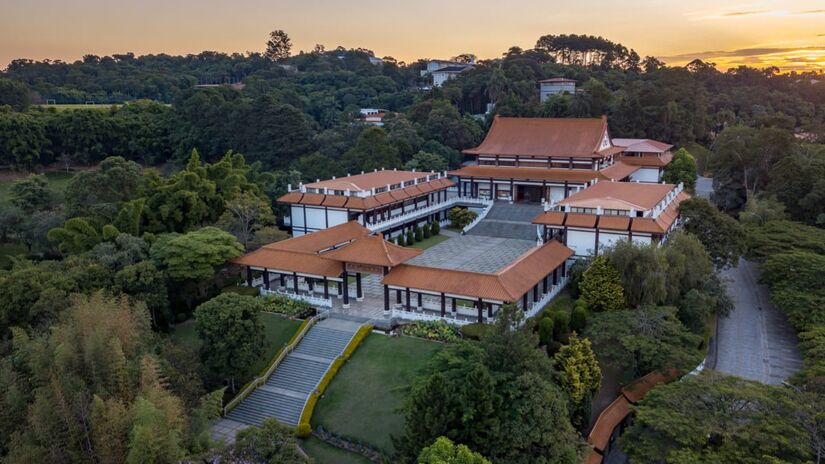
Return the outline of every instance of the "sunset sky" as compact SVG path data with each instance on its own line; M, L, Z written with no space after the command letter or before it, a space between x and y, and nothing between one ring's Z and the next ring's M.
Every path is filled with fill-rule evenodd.
M0 0L0 69L16 58L75 60L88 53L100 55L125 52L183 54L212 50L227 52L261 51L271 29L285 29L293 39L293 51L310 50L317 42L331 48L337 46L370 48L379 56L392 56L401 61L419 58L447 58L467 51L483 58L497 57L511 46L532 47L540 35L570 33L599 35L637 50L641 56L654 55L674 66L698 58L714 62L722 69L741 64L760 66L776 65L783 70L825 69L825 0L777 0L746 2L699 0L668 2L649 0L578 0L572 3L555 0L417 0L360 0L347 2L328 0L151 0L133 1L89 0Z

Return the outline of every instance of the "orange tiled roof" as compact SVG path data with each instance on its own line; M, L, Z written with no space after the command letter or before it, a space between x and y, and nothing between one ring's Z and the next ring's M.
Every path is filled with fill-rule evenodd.
M549 169L543 168L521 167L489 166L465 166L458 170L449 172L450 175L486 179L492 178L499 179L535 180L539 181L543 180L553 182L565 182L583 183L598 179L604 179L598 171L579 169Z
M294 192L290 192L277 199L278 203L295 204L302 204L316 206L324 206L362 210L367 210L417 197L433 191L448 188L456 183L446 178L440 178L429 182L377 194L373 196L362 197L338 195ZM382 172L397 172L395 171L378 171Z
M595 227L597 218L597 216L593 214L575 213L567 213L565 225L572 227L579 227L590 228Z
M661 184L618 182L607 181L598 183L578 192L559 202L560 205L568 205L576 207L593 208L599 206L603 208L649 210L656 206L675 186L671 184Z
M617 160L627 164L645 167L664 167L672 161L672 154L668 153L660 156L620 156Z
M591 449L590 451L589 449L585 462L584 460L585 464L601 464L603 461L603 456L593 449Z
M630 222L631 218L627 216L615 216L603 215L599 217L598 226L599 229L605 229L612 230L627 231L630 226Z
M342 271L342 266L340 262L324 258L322 255L298 251L264 247L232 260L231 263L270 269L331 277L338 277Z
M608 445L611 437L615 428L624 421L630 411L629 407L629 403L624 396L619 396L606 408L602 411L588 437L587 441L597 450L604 452Z
M262 248L269 249L276 249L309 253L317 253L324 250L344 244L363 236L369 235L370 231L360 224L355 221L349 221L349 222L315 232L266 245Z
M653 388L658 385L672 381L681 375L681 371L672 368L653 371L622 388L620 393L631 403L636 404Z
M337 249L328 252L323 255L327 258L339 261L363 264L386 267L393 267L421 254L423 250L402 247L384 240L382 235L361 236L349 244Z
M383 279L383 283L387 285L398 286L484 299L502 301L516 301L531 288L573 255L573 251L557 241L550 241L540 247L535 248L522 255L515 261L496 273L484 273L402 264L392 269Z
M600 170L599 173L606 179L615 181L619 181L629 176L640 169L640 166L631 165L623 162L620 160L612 165Z
M363 191L369 191L374 188L385 187L388 185L411 181L417 179L423 179L435 173L425 172L400 171L392 170L383 170L370 172L310 183L306 184L306 188L325 188L338 190Z
M600 158L604 156L598 153L601 142L607 130L607 118L522 118L496 117L481 146L463 151L468 154L537 156L542 157L579 157Z
M665 143L650 139L640 139L616 138L612 140L614 145L621 147L626 151L645 153L662 153L669 150L674 146Z

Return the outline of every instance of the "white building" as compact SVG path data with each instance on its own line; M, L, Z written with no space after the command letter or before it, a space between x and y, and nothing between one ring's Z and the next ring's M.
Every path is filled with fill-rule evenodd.
M623 151L616 160L639 168L631 174L629 180L640 182L657 183L662 181L663 173L665 168L672 160L672 155L671 150L673 146L659 141L647 139L638 139L616 138L612 140L614 146L623 148Z
M596 183L558 202L553 201L546 207L546 211L535 218L532 222L542 228L542 235L545 240L556 239L572 249L576 256L591 256L621 240L630 240L646 245L664 240L679 224L678 204L689 197L681 185L605 181Z
M474 66L474 62L468 63L464 63L446 60L431 60L428 61L426 70L421 70L421 76L432 75L433 81L433 87L439 87L449 80L457 77L460 73L472 68Z
M540 88L540 101L545 102L550 96L563 93L575 94L576 90L576 81L571 79L563 78L551 78L538 81Z

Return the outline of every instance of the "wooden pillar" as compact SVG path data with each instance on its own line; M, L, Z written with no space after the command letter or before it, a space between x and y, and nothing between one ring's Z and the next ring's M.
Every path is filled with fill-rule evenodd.
M251 287L253 278L252 277L252 271L250 266L246 266L246 279L247 285Z
M538 282L533 288L533 301L534 303L538 302Z
M477 310L478 314L477 318L479 323L483 323L483 303L481 299L479 298L476 303Z
M561 269L561 274L562 278L566 276L566 261L564 262L562 262Z
M406 287L405 290L405 294L406 310L409 311L411 310L410 295L410 291L409 287Z
M323 279L323 294L325 299L329 299L329 291L328 278L325 276Z
M363 299L362 283L362 279L361 274L359 271L357 274L356 272L356 296L359 301Z
M523 311L527 311L528 307L527 305L528 301L528 295L529 291L525 293L522 298L522 307Z
M298 292L298 277L297 272L293 272L293 280L294 290L297 295Z
M309 278L305 278L306 282L307 280L308 287L310 292L313 292L314 288L314 280Z
M458 311L457 310L456 298L451 298L451 310L454 314Z
M546 274L542 280L542 293L545 294L547 293L548 289L548 277Z
M348 278L349 276L347 271L343 271L343 279L342 283L343 289L343 305L345 308L349 306L349 299Z
M446 313L446 298L444 293L441 293L440 297L440 301L441 317L445 317Z
M515 201L516 199L514 187L514 179L511 178L510 181L510 196L512 201Z
M263 278L264 286L266 290L270 290L270 278L268 269L264 268Z
M553 270L552 278L553 286L556 286L558 283L558 268L557 268Z
M390 312L390 291L388 285L384 285L384 310L388 312L389 310Z
M417 294L417 307L419 308L423 308L422 295L421 291L420 293L419 291Z
M488 303L488 318L492 318L493 316L493 303Z
M285 288L286 286L285 278L285 274L281 273L279 273L280 286Z

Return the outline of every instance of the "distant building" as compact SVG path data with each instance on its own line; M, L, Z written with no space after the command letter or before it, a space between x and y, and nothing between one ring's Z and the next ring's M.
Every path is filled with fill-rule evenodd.
M550 96L566 92L572 95L576 93L576 81L571 79L561 78L551 78L538 81L540 88L540 101L545 102Z
M370 108L363 108L359 110L363 120L366 124L378 126L384 126L383 118L390 112L386 109Z
M371 64L375 65L379 65L383 64L383 59L373 56L369 56L368 58Z
M460 73L472 68L474 66L474 62L468 63L464 63L445 60L430 60L427 64L427 69L421 71L421 76L432 75L433 79L433 87L438 87L449 80L454 78L460 74Z

